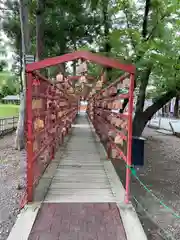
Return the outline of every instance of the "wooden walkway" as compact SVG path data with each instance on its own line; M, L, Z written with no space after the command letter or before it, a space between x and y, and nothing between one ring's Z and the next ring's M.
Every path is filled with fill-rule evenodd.
M45 197L45 202L115 202L115 201L108 178L105 172L103 163L100 158L91 129L87 120L85 117L80 117L77 123L74 127L74 130L62 157L53 179L46 198Z
M43 202L36 202L28 207L28 205L19 217L8 239L9 240L19 239L20 240L105 240L109 239L114 240L148 240L145 236L139 221L133 213L129 214L130 207L126 208L126 206L122 205L122 212L117 202L117 195L121 195L120 204L124 201L123 190L114 191L113 187L121 182L117 179L110 180L106 166L112 165L101 153L98 147L96 136L91 125L90 125L86 116L79 116L74 126L69 139L65 145L61 149L61 157L56 156L55 174L51 174L51 182ZM113 168L109 167L109 171L114 172ZM49 177L49 173L46 175Z

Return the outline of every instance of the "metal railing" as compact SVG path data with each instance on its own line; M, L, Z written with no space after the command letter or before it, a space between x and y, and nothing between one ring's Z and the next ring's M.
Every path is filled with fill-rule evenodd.
M9 133L14 131L16 129L18 121L18 116L14 116L12 117L0 118L0 137L4 136Z

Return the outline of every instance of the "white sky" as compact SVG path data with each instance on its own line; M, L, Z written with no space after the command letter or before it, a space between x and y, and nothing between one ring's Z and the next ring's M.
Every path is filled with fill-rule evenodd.
M3 59L7 61L8 65L8 69L10 69L12 65L13 61L13 56L12 58L13 54L13 51L11 47L10 47L8 43L8 39L7 37L1 29L0 34L0 35L4 43L6 43L7 41L6 48L6 52L7 56L0 56L0 59Z
M2 59L6 60L8 64L8 68L10 69L12 65L13 61L13 56L12 58L13 53L13 49L9 46L8 41L9 43L9 40L1 28L1 24L0 26L0 36L1 40L5 43L6 47L6 52L7 56L6 57L2 56L0 56L0 59ZM2 7L4 7L3 1L4 3L4 0L0 0L0 7L4 8ZM3 11L1 11L0 16L0 18L3 17L4 14Z

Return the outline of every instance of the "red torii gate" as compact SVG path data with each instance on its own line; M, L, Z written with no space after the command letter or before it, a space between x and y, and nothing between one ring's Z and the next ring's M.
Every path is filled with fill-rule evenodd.
M29 202L33 201L33 191L44 171L54 157L55 153L62 142L77 114L78 110L78 102L76 97L68 94L60 87L58 82L54 83L50 81L37 72L39 70L66 62L80 59L87 60L106 67L115 68L128 73L106 88L100 91L89 99L88 114L94 126L101 138L105 136L108 138L108 149L114 148L118 150L118 153L125 161L129 167L131 166L132 138L132 121L133 99L134 81L135 65L130 65L122 64L118 61L114 59L84 51L77 51L77 52L66 54L62 56L50 58L37 62L26 65L26 116L27 160L27 191L25 199ZM129 103L128 114L116 114L116 119L127 119L127 134L122 134L119 130L115 129L114 123L108 117L109 115L115 118L115 112L112 116L110 109L115 108L112 104L114 101L121 98L129 98ZM127 94L122 94L115 98L115 92L117 92L117 85L125 79L129 78L129 90ZM119 147L117 137L115 143L113 140L113 136L110 136L109 131L112 130L117 133L117 136L121 136L121 138L127 142L127 151L125 155ZM128 167L126 173L126 182L127 202L128 200L129 192L130 170ZM71 76L70 78L78 79L78 76ZM110 95L108 90L113 91ZM102 126L106 126L103 130Z

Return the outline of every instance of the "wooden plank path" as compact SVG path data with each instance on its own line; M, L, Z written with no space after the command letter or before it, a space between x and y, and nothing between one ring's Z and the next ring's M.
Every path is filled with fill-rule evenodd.
M130 207L126 208L123 204L124 198L122 187L116 192L114 186L120 182L118 178L110 177L107 172L115 172L111 163L101 156L92 127L90 125L86 116L79 116L77 120L70 137L66 145L60 148L61 154L57 155L54 161L57 165L54 172L51 177L51 181L46 195L43 202L30 206L24 210L18 220L20 224L16 224L9 237L8 240L18 239L21 240L104 240L108 239L115 240L147 240L138 219L135 214L128 213ZM120 193L120 201L122 208L122 212L117 203L117 197ZM51 171L45 174L49 179ZM21 226L24 221L24 232ZM122 213L123 218L120 217Z
M79 120L75 126L71 137L65 150L61 160L55 174L48 192L45 202L115 202L114 198L109 181L104 169L103 163L100 159L98 151L96 147L90 127L86 118L84 117L80 117Z

